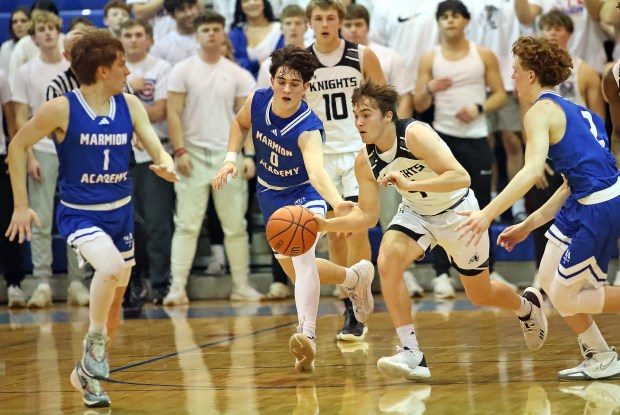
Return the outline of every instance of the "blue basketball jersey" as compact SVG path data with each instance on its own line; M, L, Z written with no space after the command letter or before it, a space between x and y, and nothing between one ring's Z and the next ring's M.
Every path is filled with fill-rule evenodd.
M307 131L319 130L324 139L322 122L308 106L304 100L296 113L288 118L280 118L272 110L272 103L274 94L272 88L258 89L254 94L251 107L252 131L257 160L257 175L259 184L267 188L277 190L285 189L305 183L309 180L302 153L298 144L299 135Z
M132 188L128 172L131 150L131 142L133 134L133 125L129 109L122 93L110 98L110 112L108 116L97 116L89 106L79 90L73 90L65 95L69 101L69 122L64 141L60 144L56 142L56 147L59 159L59 179L61 200L78 205L90 205L108 203L130 196Z
M564 112L566 117L566 132L559 142L549 146L549 157L553 161L555 169L565 177L571 190L571 199L578 200L598 191L608 188L617 183L619 174L615 164L615 160L609 149L609 142L603 120L596 114L563 98L555 92L545 90L537 99L549 99L558 104Z

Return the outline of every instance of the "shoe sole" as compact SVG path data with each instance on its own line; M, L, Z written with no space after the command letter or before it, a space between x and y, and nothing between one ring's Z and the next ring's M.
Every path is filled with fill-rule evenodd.
M524 292L530 292L536 296L539 302L540 306L540 311L544 325L544 331L542 341L538 347L534 348L530 348L528 344L528 349L533 350L537 350L541 348L545 343L548 332L548 324L546 316L542 307L544 303L542 296L539 291L531 287L529 287L524 290ZM532 304L532 308L536 305ZM526 344L527 346L527 341Z
M84 394L84 389L82 388L78 373L77 372L77 366L72 372L70 378L70 382L74 389L83 394ZM89 408L94 408L109 407L112 401L91 401L87 400L83 395L82 399L85 406Z
M364 326L362 334L359 336L354 335L356 334L344 334L340 332L337 335L337 340L347 341L348 342L352 342L363 341L368 331L368 327Z
M385 360L380 359L377 363L377 367L380 372L385 376L395 378L404 378L408 380L413 380L426 379L430 378L430 371L428 368L419 366L412 370L412 369L405 365L396 364L392 362Z
M314 361L316 356L316 352L312 345L312 341L302 334L294 334L289 341L289 348L290 350L296 358L295 369L297 373L310 373L314 371Z
M356 312L357 307L353 307L354 315L358 322L362 323L366 323L370 316L374 310L374 300L371 289L372 283L374 279L374 266L369 261L365 261L371 265L373 272L367 280L361 278L361 270L360 273L360 279L359 284L364 284L359 291L366 291L366 297L368 300L368 313L360 315Z

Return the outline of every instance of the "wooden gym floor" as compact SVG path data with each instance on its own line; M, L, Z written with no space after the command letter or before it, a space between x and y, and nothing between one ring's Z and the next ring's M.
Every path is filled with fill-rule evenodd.
M620 381L569 383L556 381L558 370L580 364L581 358L576 339L554 310L548 310L550 332L544 347L535 353L526 349L516 317L512 313L490 309L476 309L461 295L454 301L436 303L428 292L413 308L418 338L428 362L432 377L428 382L418 383L382 377L376 368L377 358L394 353L397 339L381 297L377 297L375 313L369 321L370 329L365 342L347 344L335 341L335 335L342 322L340 302L332 298L322 298L317 325L318 354L315 374L301 377L293 371L294 359L288 350L288 339L295 329L296 317L292 301L236 304L225 301L193 302L190 307L168 309L146 306L141 318L124 320L110 352L111 372L109 381L102 383L112 400L112 408L89 410L82 405L81 394L72 389L68 376L83 352L81 343L88 324L88 310L57 304L48 311L17 311L0 308L0 414L318 414L575 414L587 413L610 414L620 409ZM620 320L618 315L608 315L597 319L603 333L612 343L620 340Z

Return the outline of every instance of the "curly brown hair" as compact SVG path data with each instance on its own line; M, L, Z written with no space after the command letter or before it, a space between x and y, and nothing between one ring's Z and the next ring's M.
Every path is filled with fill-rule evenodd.
M541 37L536 37L529 36L518 38L512 46L512 52L515 57L519 57L523 68L527 70L532 70L538 78L541 86L548 87L553 87L563 82L570 76L573 66L572 59L569 53L548 40Z

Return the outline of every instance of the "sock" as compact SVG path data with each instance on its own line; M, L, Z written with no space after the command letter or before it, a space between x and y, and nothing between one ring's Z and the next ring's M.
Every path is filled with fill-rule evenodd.
M528 300L523 297L520 297L521 304L520 305L519 309L515 311L518 317L519 317L524 320L529 319L530 314L532 309L532 305Z
M100 333L105 335L107 331L106 325L107 321L108 320L101 322L96 321L91 318L89 327L88 332L91 333Z
M315 337L316 320L320 295L320 282L315 260L315 244L309 251L302 255L292 258L296 279L294 294L298 317L299 322L302 327L302 333L308 337Z
M415 335L414 329L414 325L410 324L396 328L396 331L400 340L402 348L403 346L411 350L415 349L419 349L418 341Z
M224 245L220 244L214 244L216 245L211 245L211 248L212 260L215 261L220 264L225 264L225 254Z
M340 283L341 286L348 290L353 290L359 281L359 276L350 268L345 268L345 279L341 285Z
M591 326L585 331L578 336L582 343L584 343L589 348L604 352L610 351L610 349L597 326L596 323L593 322Z

